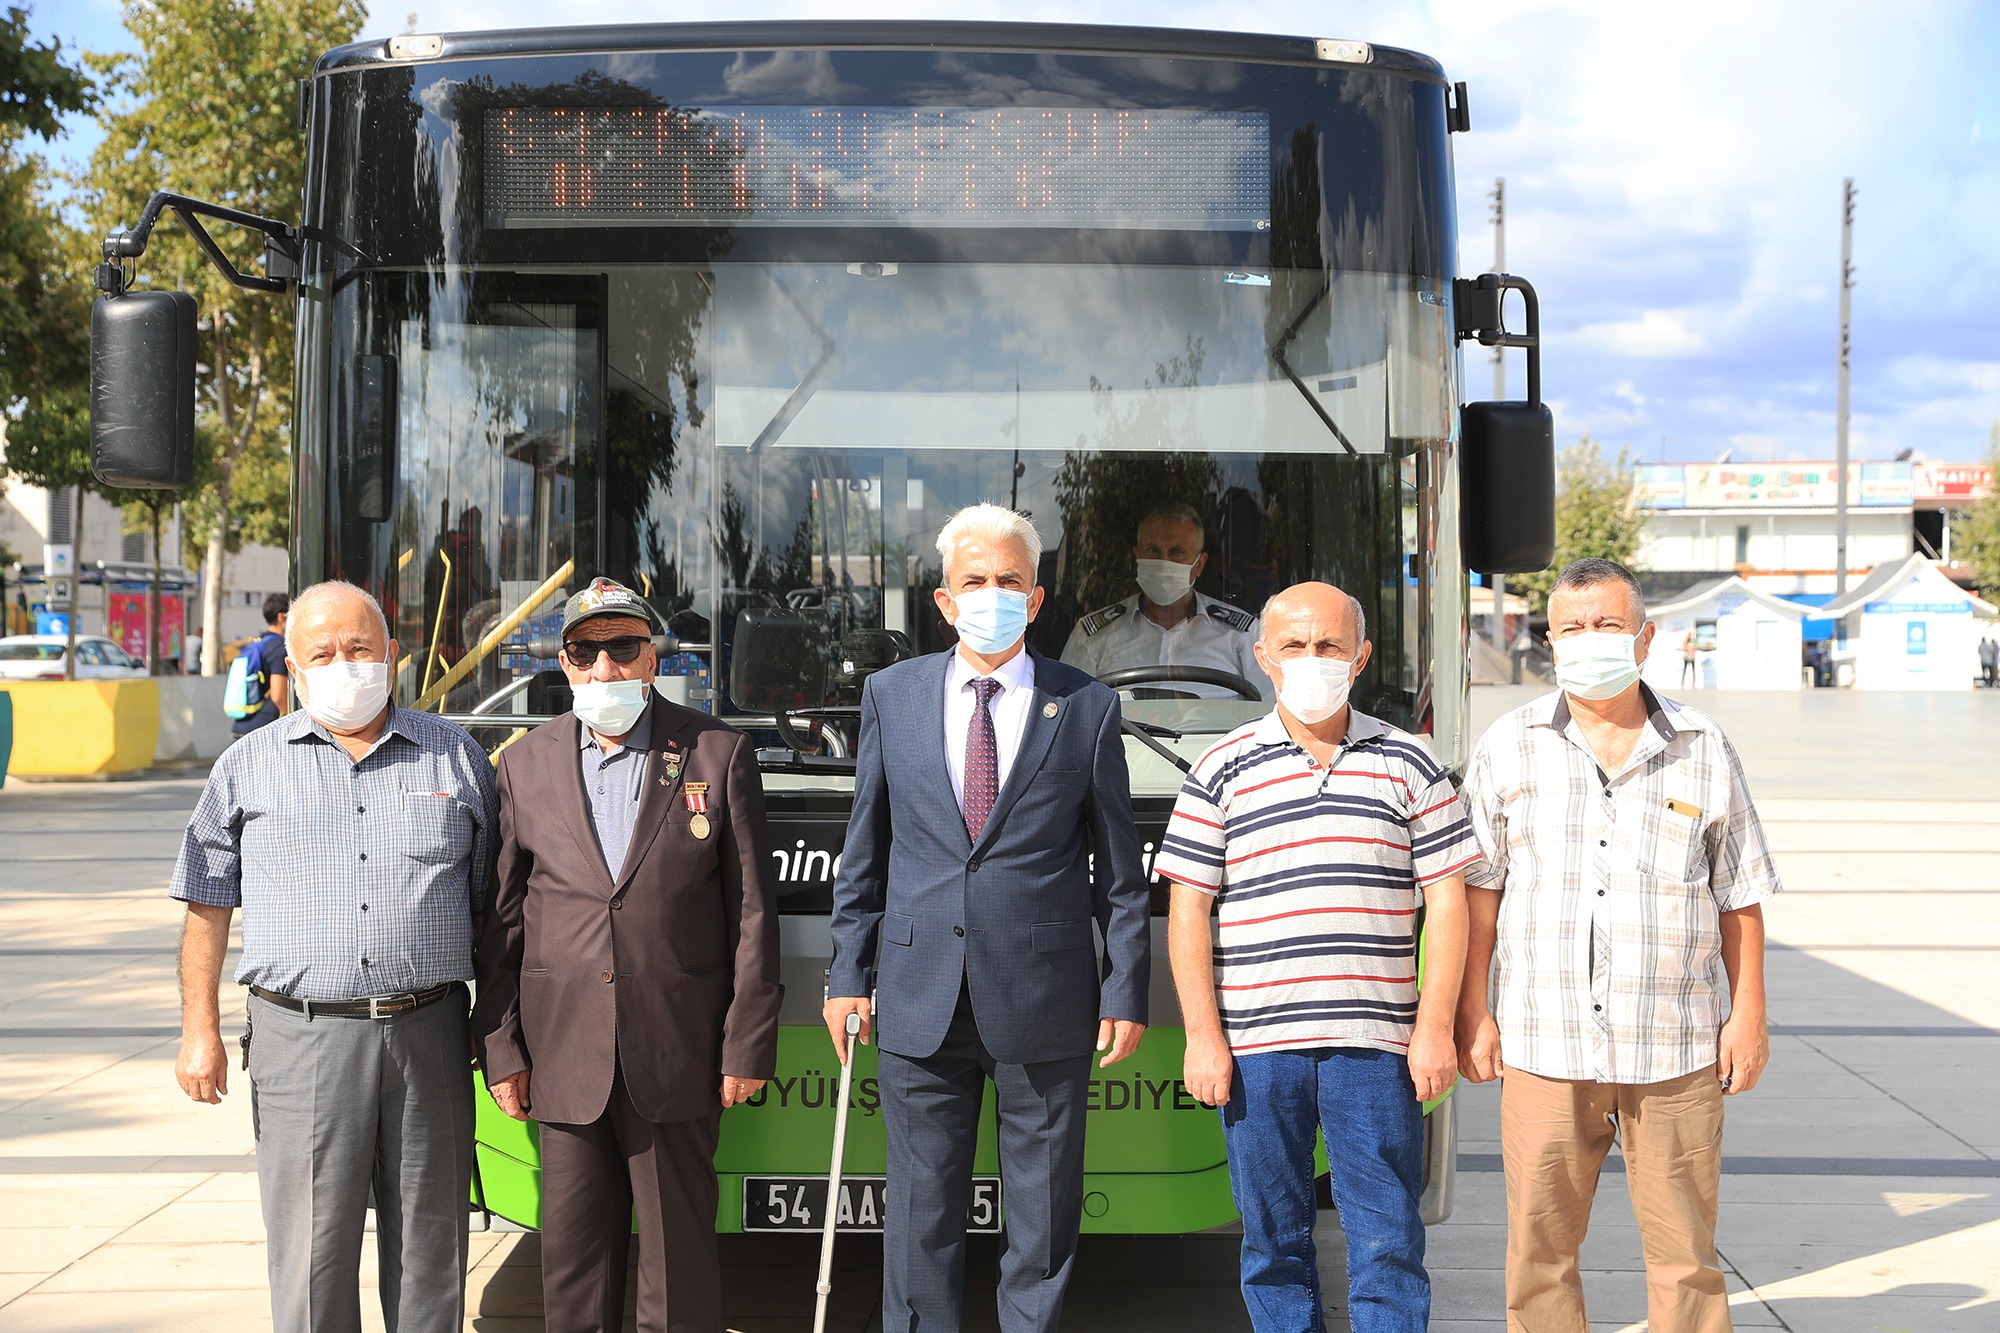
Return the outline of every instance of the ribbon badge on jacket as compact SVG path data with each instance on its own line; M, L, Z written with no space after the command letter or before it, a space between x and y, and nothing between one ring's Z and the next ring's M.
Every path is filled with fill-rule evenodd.
M711 825L707 815L707 799L708 783L690 781L685 784L682 792L685 803L692 816L689 825L690 832L699 840L704 840L710 835Z

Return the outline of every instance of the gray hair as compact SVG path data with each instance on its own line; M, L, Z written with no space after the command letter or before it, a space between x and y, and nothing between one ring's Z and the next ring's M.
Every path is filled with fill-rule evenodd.
M292 638L297 628L321 602L337 600L358 600L367 607L381 631L385 648L392 637L386 617L375 597L359 586L340 580L328 580L309 586L291 601L286 629L286 648L288 655L296 656Z
M1006 507L990 503L981 503L962 508L954 513L939 532L936 544L947 582L958 546L967 539L980 538L990 541L1017 541L1026 548L1031 581L1037 573L1043 548L1042 538L1034 526L1026 517Z
M1138 521L1140 527L1153 520L1190 523L1196 530L1198 547L1205 543L1205 524L1193 506L1177 502L1162 502L1149 507Z
M1357 645L1368 641L1366 615L1358 598L1342 589L1335 588L1346 598L1357 629ZM1259 611L1259 638L1268 648L1272 646L1268 638L1269 611L1272 604L1291 589L1287 588L1271 595Z
M1631 571L1615 561L1597 557L1586 557L1572 562L1563 568L1551 588L1551 597L1558 591L1573 590L1577 591L1610 583L1622 583L1628 590L1633 608L1641 620L1646 619L1646 599L1642 587Z

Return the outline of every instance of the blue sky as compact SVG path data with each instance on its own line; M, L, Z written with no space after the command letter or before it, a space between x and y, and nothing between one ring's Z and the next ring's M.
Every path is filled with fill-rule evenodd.
M745 0L626 0L620 21L875 16L1137 23L1352 38L1424 50L1469 84L1474 133L1456 137L1462 272L1490 268L1493 248L1484 195L1497 175L1508 179L1508 267L1537 284L1546 328L1544 383L1564 441L1584 432L1653 460L1825 458L1833 455L1841 178L1857 178L1851 447L1856 457L1886 457L1906 447L1943 460L1983 458L2000 411L2000 36L2000 4L1973 1L1691 0L1673 5L1493 0L1328 4L1199 0L957 0L953 3ZM609 11L578 0L388 0L367 25L369 36L401 31L412 8L423 31L601 22ZM96 51L126 46L115 0L39 0L33 28ZM85 123L55 153L77 160L97 139ZM1491 372L1474 351L1466 367L1473 394L1484 394Z

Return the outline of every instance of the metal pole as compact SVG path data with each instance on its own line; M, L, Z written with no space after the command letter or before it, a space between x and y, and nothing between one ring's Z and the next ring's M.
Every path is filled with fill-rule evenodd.
M1843 218L1841 238L1840 319L1838 351L1836 451L1836 596L1843 595L1847 588L1848 567L1849 443L1849 396L1851 333L1851 292L1854 285L1854 269L1852 263L1852 238L1856 193L1853 177L1843 181Z
M1503 177L1496 178L1491 195L1491 216L1494 226L1494 273L1506 273L1505 244L1505 183ZM1489 638L1494 647L1505 653L1508 646L1504 611L1506 581L1504 575L1494 574L1493 579ZM1504 350L1497 346L1492 351L1495 401L1506 401Z
M71 572L67 581L69 602L65 622L67 640L65 662L65 680L78 680L77 663L77 621L80 611L81 540L84 518L84 486L79 482L73 486L74 503L71 538Z
M1505 250L1505 183L1502 177L1496 179L1489 197L1491 202L1490 217L1494 227L1494 256L1493 273L1507 273ZM1494 401L1506 400L1504 350L1496 345L1491 352L1494 369Z

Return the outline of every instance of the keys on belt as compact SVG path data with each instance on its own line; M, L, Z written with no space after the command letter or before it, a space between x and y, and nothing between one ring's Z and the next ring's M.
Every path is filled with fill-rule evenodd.
M251 994L267 1002L292 1011L305 1013L309 1018L324 1017L383 1019L413 1012L444 998L462 983L449 982L425 991L346 1001L306 1001L254 986L249 987Z

